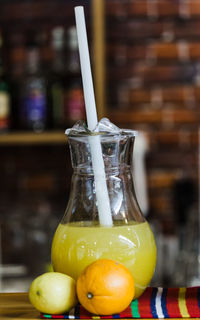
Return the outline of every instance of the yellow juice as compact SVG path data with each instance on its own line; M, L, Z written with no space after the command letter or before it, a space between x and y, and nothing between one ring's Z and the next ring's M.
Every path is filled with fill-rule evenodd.
M89 226L85 223L77 222L78 223L60 224L58 227L54 236L52 247L52 262L54 271L55 271L67 274L76 279L82 270L93 261L103 258L108 259L112 259L122 263L128 268L134 277L136 288L136 297L138 297L145 289L151 280L154 272L156 261L156 247L153 234L147 222L138 223L136 222L132 222L127 225L109 227L95 226Z

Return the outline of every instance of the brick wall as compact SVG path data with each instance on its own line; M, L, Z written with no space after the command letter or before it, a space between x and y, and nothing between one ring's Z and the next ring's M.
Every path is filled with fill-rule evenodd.
M149 198L150 202L150 219L154 217L160 221L165 233L175 233L177 229L177 213L175 209L174 194L174 186L179 180L188 179L197 186L198 180L198 130L200 118L199 100L200 86L200 34L199 30L200 20L200 1L142 0L134 0L124 1L110 0L105 2L106 22L106 38L107 92L108 114L111 119L121 127L129 127L144 131L149 135L149 149L146 160Z

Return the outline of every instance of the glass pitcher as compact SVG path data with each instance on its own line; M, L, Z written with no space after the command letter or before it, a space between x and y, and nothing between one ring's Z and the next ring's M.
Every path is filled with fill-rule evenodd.
M149 225L143 216L137 202L134 189L132 171L133 148L136 132L129 130L121 130L117 133L99 132L103 158L104 162L107 186L112 216L113 226L101 226L98 213L98 204L95 189L95 182L91 158L90 141L92 134L85 132L77 132L70 130L67 132L72 164L74 171L72 179L70 196L66 211L55 233L52 244L52 263L54 271L65 273L76 279L83 269L92 262L98 259L112 259L125 265L131 272L135 280L136 292L135 298L141 295L152 279L156 263L156 247L154 237Z

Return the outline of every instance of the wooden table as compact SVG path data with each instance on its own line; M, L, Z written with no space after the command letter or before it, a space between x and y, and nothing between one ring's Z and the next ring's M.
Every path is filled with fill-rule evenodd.
M26 293L0 293L0 320L9 320L7 319L18 320L22 319L25 320L32 320L30 319L36 320L40 319L40 315L38 311L34 309L34 308L30 303L28 299L28 294ZM196 320L198 319L200 320L200 318L195 318ZM148 319L142 319L145 320L150 320ZM179 318L181 319L183 320L183 318ZM192 319L194 318L190 318L190 320Z
M23 319L27 320L34 319L40 319L40 315L38 311L30 304L27 293L0 293L0 318L1 320L16 319Z

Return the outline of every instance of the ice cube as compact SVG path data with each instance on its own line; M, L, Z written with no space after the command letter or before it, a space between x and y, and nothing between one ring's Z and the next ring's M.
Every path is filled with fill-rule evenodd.
M111 122L110 121L108 118L102 118L98 123L94 131L97 132L101 132L110 133L119 134L121 131L121 129L116 126L116 125Z
M91 131L89 131L85 122L86 121L80 120L76 122L72 128L69 128L65 130L65 134L67 135L72 134L84 133L88 133Z
M102 118L97 125L94 131L95 132L100 132L113 134L118 135L122 135L137 136L138 134L138 132L134 130L128 129L122 129L118 127L114 124L107 118Z

